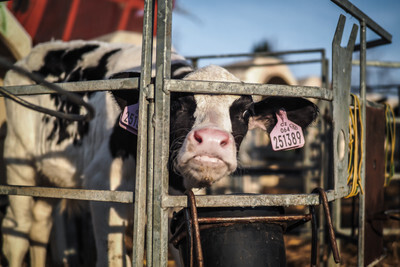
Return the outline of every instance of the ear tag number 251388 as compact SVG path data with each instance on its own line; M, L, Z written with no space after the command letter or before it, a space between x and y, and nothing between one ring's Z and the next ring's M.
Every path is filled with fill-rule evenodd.
M119 122L120 127L136 135L137 135L138 125L138 115L139 103L127 106L126 106L121 114Z
M276 114L277 119L277 123L271 132L270 136L272 147L274 151L295 149L303 147L305 143L303 132L301 127L288 119L285 109L280 109Z

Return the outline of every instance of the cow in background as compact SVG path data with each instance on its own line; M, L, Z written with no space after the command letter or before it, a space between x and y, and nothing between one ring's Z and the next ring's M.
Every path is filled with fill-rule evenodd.
M134 191L135 160L137 136L119 126L119 119L124 107L138 102L138 92L133 90L97 93L81 94L96 110L94 119L89 122L71 122L28 110L10 100L6 101L8 127L4 155L7 166L7 184L14 185L39 186ZM237 164L237 153L243 138L249 129L259 127L270 132L277 121L275 113L282 108L286 109L289 119L303 128L307 127L317 116L317 107L306 99L291 97L269 97L259 102L253 102L252 97L245 95L218 95L183 93L174 93L171 97L170 168L170 190L182 192L187 189L211 186L215 182L235 171ZM140 73L141 48L136 46L95 42L74 41L70 42L49 42L35 47L29 56L16 64L55 82L66 82L136 76ZM55 201L45 199L20 196L9 196L10 204L2 224L3 250L11 266L20 266L29 248L32 266L45 266L46 248L52 224L51 215ZM132 219L132 208L129 204L94 202L90 203L96 243L97 266L119 266L130 265L124 246L124 229ZM182 56L172 53L172 78L182 78L186 80L237 82L241 81L224 69L213 64L193 72ZM71 113L81 113L79 108L56 94L23 97L28 101L41 106ZM13 72L8 72L5 81L6 86L32 83Z

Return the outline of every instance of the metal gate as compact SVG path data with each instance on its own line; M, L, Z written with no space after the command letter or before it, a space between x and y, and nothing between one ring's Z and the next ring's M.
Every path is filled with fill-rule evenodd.
M139 114L138 145L135 195L131 192L114 192L108 191L12 186L0 186L0 194L22 195L89 200L134 203L133 258L133 266L142 266L145 246L146 243L147 266L166 266L168 258L168 209L174 207L187 207L186 196L173 196L168 194L168 175L167 164L169 153L169 124L170 96L171 92L218 93L270 96L274 95L308 97L332 102L333 110L333 176L331 180L332 187L325 188L329 202L345 197L349 192L347 181L348 149L346 145L349 141L348 116L347 108L350 104L350 86L352 55L354 50L360 50L360 80L363 122L365 125L366 87L365 83L366 49L391 42L391 35L382 28L356 7L346 0L331 0L360 22L360 45L355 45L358 27L353 25L347 47L340 47L345 23L345 16L340 16L332 44L332 89L315 87L215 82L187 81L170 79L171 41L172 0L158 0L157 27L156 77L154 85L151 82L151 73L153 36L154 0L146 0L145 4L142 49L142 62L141 79L135 78L105 81L81 82L60 84L61 87L70 91L88 91L125 89L140 90L139 101ZM320 201L318 194L295 194L263 195L247 196L242 195L198 196L196 200L197 207L232 207L319 205ZM6 88L18 95L49 93L47 89L39 85L10 87ZM358 266L364 266L362 253L364 246L362 222L359 231L359 249ZM379 35L380 39L367 42L366 35L367 27ZM364 196L360 195L360 222L364 221ZM362 167L362 177L365 177L365 167ZM146 242L145 242L145 227L147 223ZM344 152L340 151L344 145Z

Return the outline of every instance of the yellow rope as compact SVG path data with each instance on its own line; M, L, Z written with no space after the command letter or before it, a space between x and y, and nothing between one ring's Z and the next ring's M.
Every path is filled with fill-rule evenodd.
M360 140L363 140L364 132L364 128L362 123L361 112L361 107L359 99L356 95L352 94L351 95L354 101L354 114L351 107L349 111L350 115L349 128L349 134L350 138L349 143L349 158L348 173L347 184L351 186L351 192L345 197L347 198L355 196L360 192L363 194L363 190L361 182L361 171L362 163L363 145L360 146Z
M390 182L393 176L395 171L394 158L396 135L395 131L396 129L396 125L395 118L393 110L391 106L387 104L385 104L385 121L386 127L385 150L385 186L389 185ZM389 153L391 154L390 157L390 163L388 167L388 163Z

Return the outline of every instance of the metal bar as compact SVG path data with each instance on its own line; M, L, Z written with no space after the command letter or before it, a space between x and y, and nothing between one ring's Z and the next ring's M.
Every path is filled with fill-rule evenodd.
M139 78L125 78L123 79L100 80L92 81L71 82L63 83L57 83L55 84L65 90L72 92L81 92L104 91L114 90L135 89L139 89ZM45 86L39 85L21 85L19 86L11 86L3 87L15 95L32 95L43 94L56 93Z
M317 266L318 250L318 235L317 222L317 218L315 214L315 207L313 206L309 206L310 215L313 217L311 217L311 221L312 229L311 227L312 232L312 236L311 253L311 266L313 267Z
M312 191L314 193L318 192L319 196L320 196L325 216L325 221L327 224L328 228L329 238L330 244L335 262L338 263L340 262L340 257L338 247L336 241L335 233L333 227L330 211L328 203L328 199L325 191L321 188L317 188Z
M366 51L367 47L366 34L367 25L365 20L361 20L360 23L361 28L360 31L360 40L361 44L360 55L360 87L361 105L362 103L361 110L362 123L365 127L366 123ZM358 226L359 224L358 237L358 266L364 266L365 235L365 198L366 196L360 193L359 196L359 219ZM366 145L365 140L366 135L364 133L362 141L361 139L362 153L361 158L362 162L361 171L361 187L365 189L365 161L366 157L365 152Z
M22 186L4 185L0 185L0 195L12 195L31 196L35 197L56 198L61 198L81 200L105 201L110 202L133 203L133 192L123 191L96 190L75 189L63 188L40 187L32 186Z
M153 0L147 0L144 5L143 31L142 42L141 69L141 74L139 84L140 88L139 97L139 118L138 131L136 165L135 196L134 214L133 237L133 245L132 266L143 266L144 262L145 233L146 215L147 171L148 157L147 153L148 127L148 102L149 88L154 88L151 86L153 39Z
M199 226L197 208L194 194L192 190L188 190L184 193L187 195L188 206L189 206L192 224L193 229L194 233L194 237L197 260L197 262L196 266L201 267L205 266L204 265L203 255L202 250L201 243L200 230Z
M199 225L200 224L209 224L232 223L255 223L259 222L263 223L282 222L301 220L307 220L307 221L311 220L311 214L307 214L303 215L298 215L276 216L259 216L241 217L237 217L223 218L225 217L205 218L202 217L198 218Z
M286 85L264 84L242 83L214 82L200 81L196 81L165 79L165 90L173 92L182 92L205 93L234 94L241 95L241 94L250 95L292 96L307 97L331 101L333 98L332 90L318 87L304 86L292 86Z
M196 207L236 207L238 206L243 207L268 206L282 206L319 205L320 201L317 194L252 194L250 195L208 195L196 196ZM185 196L177 196L167 195L163 197L162 204L162 208L166 209L174 207L187 207L187 200ZM336 190L338 191L331 190L327 191L327 196L329 202L343 197L348 194L347 188L344 190Z
M155 129L154 152L154 191L153 214L153 266L166 266L168 258L168 211L162 208L162 197L168 193L168 173L167 164L169 156L170 100L170 96L164 90L164 80L170 78L171 68L171 32L172 10L172 1L166 0L158 0L157 13L157 38L156 69L155 92Z
M188 249L187 249L189 256L188 255L189 262L189 266L192 267L193 267L194 260L193 257L193 250L194 245L193 238L192 222L190 219L189 210L187 209L185 209L185 220L186 224L187 236L189 238L190 242L187 242Z
M370 67L374 67L391 68L400 68L400 62L394 62L376 61L366 61L366 66ZM352 65L360 65L360 60L353 60L352 63Z
M226 54L212 55L192 56L188 56L185 58L189 60L208 59L226 58L239 57L254 57L277 56L290 54L294 54L315 53L325 53L324 49L305 49L301 50L291 50L287 51L271 52L248 53L236 53Z
M365 48L369 48L385 44L392 43L392 35L385 30L373 20L363 12L347 0L330 0L340 7L346 12L347 12L360 21L364 21L366 26L382 38L380 39L367 42ZM356 45L354 49L355 51L359 51L361 49L360 45Z
M152 249L153 231L153 200L154 196L153 194L154 186L153 174L154 170L153 166L154 160L154 125L153 121L154 111L154 101L150 101L148 111L148 141L147 154L148 154L147 171L147 216L146 241L147 242L146 247L147 247L146 254L147 259L146 260L146 266L152 266L152 262L153 258L152 253L153 253ZM153 90L154 92L154 86L150 91Z
M304 64L316 63L320 63L323 61L320 59L314 59L310 60L306 60L290 61L283 61L274 63L256 64L247 64L235 65L231 65L227 66L227 68L232 69L240 69L252 67L263 67L272 66L285 65Z

